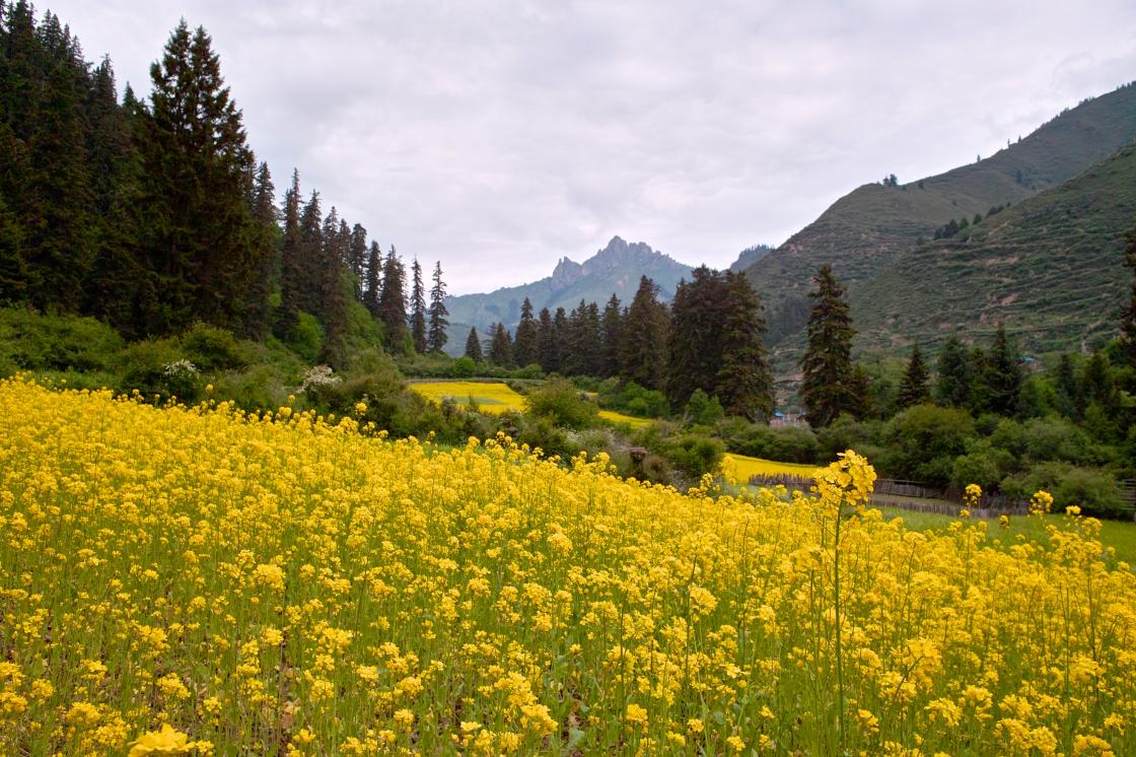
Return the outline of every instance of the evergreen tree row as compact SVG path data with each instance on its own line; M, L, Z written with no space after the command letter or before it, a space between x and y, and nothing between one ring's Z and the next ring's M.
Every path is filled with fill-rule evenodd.
M717 398L730 414L767 420L773 409L773 385L763 341L765 326L759 298L743 274L718 272L704 266L694 271L690 282L680 282L671 308L660 302L658 286L644 275L630 305L625 308L614 294L603 307L582 300L570 313L559 307L553 314L547 307L536 314L529 298L523 301L519 322L512 334L502 322L489 327L487 354L475 329L470 329L464 354L478 361L485 355L491 362L506 367L537 365L546 373L622 378L650 389L663 390L674 405L682 407L697 389Z
M49 11L38 22L28 2L0 3L0 302L24 302L38 309L79 312L103 319L131 338L177 333L199 320L252 339L293 336L305 313L318 319L324 331L324 361L341 363L352 303L359 302L383 325L386 347L393 350L441 351L446 341L447 314L441 268L436 264L428 302L417 260L408 312L404 265L393 247L385 255L360 224L350 225L333 207L324 215L318 191L303 199L298 172L294 171L280 210L268 165L257 161L247 142L242 115L222 77L220 62L207 32L181 22L170 35L160 59L150 67L151 96L145 103L127 86L120 104L110 60L91 67L70 31Z

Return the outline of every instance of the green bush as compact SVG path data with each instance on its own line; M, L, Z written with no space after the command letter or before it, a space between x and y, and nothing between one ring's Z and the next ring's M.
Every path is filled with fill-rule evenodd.
M618 410L637 417L660 418L668 415L670 410L669 401L661 391L647 389L632 381L622 385L615 379L609 379L598 387L600 405L604 408Z
M724 439L729 450L739 454L785 462L811 464L817 462L818 446L817 436L808 427L794 427L774 428L760 424L753 424L743 419L732 418L724 421L718 426L718 432Z
M129 346L120 356L120 377L117 388L122 393L130 393L136 390L148 400L158 399L164 401L173 396L190 405L200 399L204 383L197 368L182 353L177 341L173 339L142 340Z
M570 381L563 379L554 379L528 394L526 398L526 406L529 413L535 416L544 417L561 426L576 429L585 428L595 424L598 410L596 405L585 397L581 393Z
M708 473L715 473L719 468L726 448L720 440L706 436L694 434L684 434L667 440L659 452L678 470L695 480Z
M238 340L228 331L197 322L181 336L182 351L187 358L192 361L199 370L206 372L221 370L233 370L245 367L248 361Z
M974 423L969 413L964 410L925 404L910 408L895 416L887 425L886 438L895 456L891 464L895 476L941 486L950 482L955 458L966 452L967 441L974 435Z
M464 356L453 361L451 369L451 375L456 378L467 378L476 375L477 369L477 364L473 359L467 356Z
M286 341L288 347L303 358L309 365L316 362L322 349L324 338L324 330L322 325L316 317L305 312L300 312L296 323Z
M9 374L19 370L46 371L105 371L111 366L117 353L123 348L124 341L113 328L95 319L70 315L45 315L20 307L0 308L0 371Z
M692 393L686 407L686 419L692 424L710 426L721 420L726 415L717 397L710 397L701 387Z
M1047 490L1054 496L1054 510L1060 512L1070 505L1081 506L1086 513L1101 515L1117 515L1123 512L1124 505L1114 476L1106 470L1080 467L1058 462L1046 462L1031 466L1027 471L1005 478L1002 483L1003 492L1025 503L1037 490Z

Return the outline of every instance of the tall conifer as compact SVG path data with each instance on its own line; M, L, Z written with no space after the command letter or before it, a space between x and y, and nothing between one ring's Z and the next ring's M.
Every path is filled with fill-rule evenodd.
M814 427L825 427L844 412L856 414L863 404L852 384L853 374L851 347L854 334L844 287L837 280L828 264L820 268L814 279L817 289L809 294L813 302L808 324L808 343L801 363L803 378L800 393L806 408L806 417Z
M415 351L420 354L424 354L429 349L427 337L427 321L426 317L427 305L421 267L416 257L412 263L412 291L410 303L410 322L411 336Z
M514 338L514 359L518 366L523 367L535 363L540 363L540 334L538 325L533 314L533 307L529 298L525 297L521 306L520 319L516 328Z
M441 353L448 339L447 330L449 323L447 317L449 313L445 304L446 290L440 261L436 261L435 267L432 276L432 286L430 294L429 321L427 339L430 352Z

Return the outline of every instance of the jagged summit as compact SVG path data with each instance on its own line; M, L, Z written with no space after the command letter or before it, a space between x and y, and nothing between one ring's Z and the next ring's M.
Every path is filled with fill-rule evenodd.
M617 235L581 263L566 256L559 259L549 277L527 284L499 289L488 293L457 296L447 300L451 321L451 343L460 346L465 341L452 336L466 333L472 325L482 330L499 320L511 328L519 318L521 304L527 296L536 309L564 307L568 311L581 301L604 303L614 294L626 303L630 301L641 277L645 275L655 280L664 299L671 297L679 280L690 275L692 266L681 263L642 242L629 242Z

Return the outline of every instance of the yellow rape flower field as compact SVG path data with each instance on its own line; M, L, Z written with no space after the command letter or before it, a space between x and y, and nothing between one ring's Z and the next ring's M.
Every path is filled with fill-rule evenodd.
M825 470L810 498L767 491L742 499L623 481L609 475L606 461L542 462L502 438L445 450L417 440L389 441L345 418L334 425L287 408L258 417L227 407L158 409L102 392L54 392L16 379L0 388L0 754L369 754L391 752L761 754L1136 754L1136 576L1097 542L1098 522L1071 514L1035 543L987 546L984 524L957 521L941 532L916 533L864 506L875 473L853 452Z
M525 408L524 397L504 383L498 382L428 381L430 382L410 382L407 388L438 404L447 399L461 405L466 405L472 400L481 412L492 414L499 414L510 411L524 412Z
M617 425L622 425L632 429L638 429L650 426L653 420L651 419L633 416L615 411L602 409L598 411L597 416L601 419Z
M732 453L726 453L723 458L722 467L723 474L730 483L739 484L747 484L754 475L775 476L785 475L805 478L812 478L817 474L819 469L814 466L808 465L773 461Z

